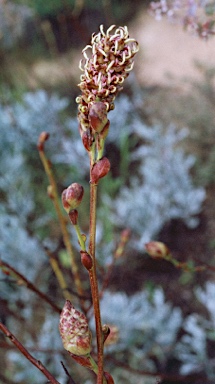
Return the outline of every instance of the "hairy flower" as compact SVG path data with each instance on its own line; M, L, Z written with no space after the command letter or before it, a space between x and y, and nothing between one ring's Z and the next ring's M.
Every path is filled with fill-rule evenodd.
M60 318L60 322L59 327L60 333L64 347L67 351L75 355L80 356L84 356L89 354L91 350L91 334L89 330L88 323L87 319L84 314L75 309L69 300L67 300L63 308Z
M134 66L133 57L138 51L138 45L135 39L129 38L128 30L126 26L117 28L114 24L105 33L101 24L100 28L100 32L92 35L91 44L86 46L83 50L84 59L81 60L80 64L80 68L84 73L81 75L79 87L83 93L75 99L79 105L79 109L78 118L80 122L81 135L88 130L91 131L89 119L89 115L90 109L95 102L103 102L106 107L107 112L114 109L114 100L118 92L122 89L122 85L125 79Z

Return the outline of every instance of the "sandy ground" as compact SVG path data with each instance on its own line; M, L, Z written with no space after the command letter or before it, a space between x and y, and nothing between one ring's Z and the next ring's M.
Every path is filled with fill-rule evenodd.
M202 40L198 37L194 36L183 30L183 26L172 24L166 19L158 21L143 12L131 26L130 31L130 35L135 36L140 45L140 51L136 58L136 71L140 82L144 85L150 86L157 85L167 85L170 78L194 78L200 75L194 64L195 61L199 62L210 68L215 68L215 37L207 41Z
M194 62L197 61L203 64L207 67L211 67L215 68L215 37L208 41L204 41L184 31L181 25L172 24L166 19L158 21L148 14L143 10L129 27L130 36L136 38L140 46L140 51L135 58L135 65L134 69L137 75L139 81L143 86L168 85L174 85L172 81L177 79L181 80L186 78L190 80L199 76L199 72L195 67ZM71 79L76 83L78 82L80 73L78 69L79 60L82 56L80 50L76 50L49 61L45 60L41 60L35 63L31 69L30 80L32 86L36 85L41 82L44 84L56 85L61 82ZM187 84L185 79L184 85Z

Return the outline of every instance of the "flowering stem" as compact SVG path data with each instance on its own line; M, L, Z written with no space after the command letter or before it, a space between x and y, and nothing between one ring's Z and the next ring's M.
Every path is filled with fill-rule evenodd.
M96 327L97 343L98 365L97 384L103 384L103 337L101 320L100 307L98 285L96 269L95 244L96 234L96 215L97 193L97 184L91 184L90 187L90 229L89 248L89 252L92 258L93 262L92 269L89 270L90 282L93 302L95 321Z

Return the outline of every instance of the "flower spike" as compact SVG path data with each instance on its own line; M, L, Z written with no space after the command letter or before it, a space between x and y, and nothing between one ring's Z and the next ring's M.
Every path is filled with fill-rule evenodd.
M107 113L114 108L114 100L118 92L122 90L121 85L129 74L133 67L133 58L139 49L138 44L135 39L129 37L128 29L126 26L117 28L115 25L110 26L105 33L103 25L100 25L100 32L96 34L92 34L91 43L86 46L82 51L84 57L81 61L79 67L84 72L81 76L79 86L82 92L82 93L76 100L81 108L79 107L78 117L82 130L86 131L88 127L91 132L91 127L89 117L90 103L95 102L103 102L108 108Z

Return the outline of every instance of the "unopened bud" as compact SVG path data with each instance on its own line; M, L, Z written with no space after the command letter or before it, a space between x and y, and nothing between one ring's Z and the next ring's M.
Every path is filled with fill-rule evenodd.
M121 233L121 239L123 242L127 242L129 239L131 235L131 230L129 228L125 228Z
M105 342L108 337L109 336L111 331L110 332L110 327L106 324L105 323L102 327L103 338L103 342Z
M64 348L69 352L75 355L80 356L84 356L89 354L91 350L91 332L89 331L88 322L86 316L74 308L70 301L66 299L66 302L64 306L61 314L60 319L59 329L63 344Z
M106 176L110 169L110 164L109 160L105 157L104 157L98 161L93 167L91 174L91 178L90 182L93 184L97 184L100 178Z
M164 258L170 254L170 252L168 248L164 243L157 241L152 241L150 242L145 244L145 247L147 252L151 257L156 258Z
M43 151L44 147L45 140L46 141L47 141L49 137L50 136L48 132L43 131L39 136L37 147L39 151Z
M117 326L113 325L108 325L109 329L109 333L108 337L106 341L106 345L112 345L117 343L119 339L119 328Z
M92 258L89 253L88 253L85 251L80 251L81 255L81 260L82 264L88 271L92 268L93 264Z
M54 199L53 189L52 185L48 185L47 190L47 194L50 199Z
M63 206L67 213L68 213L72 210L73 210L79 206L82 200L84 192L84 189L80 184L76 183L72 183L68 188L63 191L62 196L62 200Z
M92 135L91 134L90 130L88 128L85 132L81 127L80 125L79 127L80 134L81 136L82 142L85 148L88 152L91 151L92 146L94 139Z
M89 120L92 128L95 132L100 133L106 125L108 121L107 116L107 110L106 106L103 102L99 101L100 102L94 102L90 108L89 115Z

